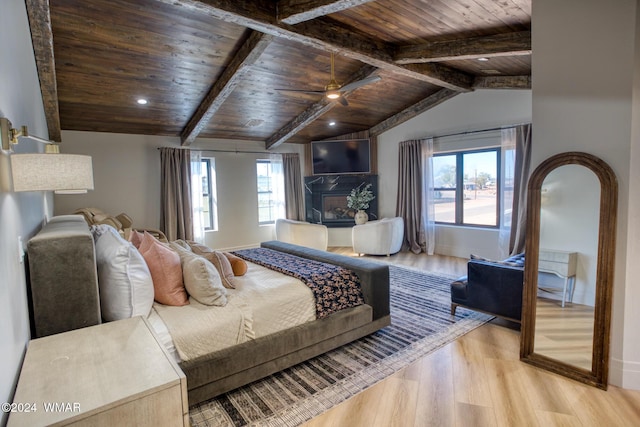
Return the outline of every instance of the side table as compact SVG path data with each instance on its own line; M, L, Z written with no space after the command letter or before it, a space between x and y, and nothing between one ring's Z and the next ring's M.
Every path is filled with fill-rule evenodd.
M575 288L575 281L577 262L577 252L571 252L546 249L540 249L539 254L538 271L541 272L554 274L559 277L564 279L562 294L562 301L561 306L564 307L566 302L572 302Z
M39 338L29 342L14 398L13 411L9 415L7 426L83 425L100 426L132 425L141 426L189 426L187 392L185 375L163 347L144 317L135 317Z

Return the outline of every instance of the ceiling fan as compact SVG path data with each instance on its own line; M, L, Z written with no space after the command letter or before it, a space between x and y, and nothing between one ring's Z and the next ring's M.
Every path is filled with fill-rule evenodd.
M343 86L336 81L334 71L334 53L331 53L331 71L330 80L325 87L324 90L306 90L284 89L276 89L279 91L283 91L314 94L322 94L327 98L331 100L338 100L342 105L347 106L348 104L347 99L341 94L344 92L350 91L369 84L379 81L381 78L378 76L372 76L356 81L347 84Z

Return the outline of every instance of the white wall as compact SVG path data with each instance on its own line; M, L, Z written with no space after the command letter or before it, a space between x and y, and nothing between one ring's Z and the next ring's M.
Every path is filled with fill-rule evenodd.
M94 207L115 215L125 212L134 220L134 226L158 228L160 223L160 156L157 148L163 146L178 146L179 142L178 138L71 131L63 131L61 151L65 153L84 154L92 156L94 179L94 190L81 195L55 195L54 215L69 214L79 208Z
M84 195L55 195L55 214L69 214L82 207L95 207L115 215L125 211L132 219L135 227L160 228L160 156L158 148L165 146L179 147L179 138L88 132L62 131L63 152L92 155L93 160L95 189ZM231 153L213 152L203 152L203 156L215 158L218 202L218 231L206 232L205 243L210 247L222 249L256 246L261 242L275 238L273 225L258 226L256 182L256 158L268 158L269 153L242 153L242 151L264 152L264 143L243 141L239 142L205 139L198 139L190 148L197 150L231 150ZM274 152L299 152L303 168L304 149L302 145L282 144Z
M637 2L633 0L535 0L532 5L533 93L533 167L549 156L561 152L577 150L591 153L605 160L615 171L619 184L619 201L611 348L610 383L628 388L640 389L640 331L635 325L640 324L638 266L637 226L630 223L629 218L638 218L640 206L636 188L635 195L631 193L631 183L638 180L640 173L637 150L639 142L633 118L638 119L637 100L633 98L637 83L633 76L637 71Z
M467 131L492 128L501 126L531 122L531 90L479 90L472 92L458 95L452 99L380 135L378 139L379 178L380 191L379 208L381 216L395 216L395 208L397 193L398 171L398 148L400 142L407 140ZM490 258L498 258L498 232L494 230L466 227L443 226L436 226L436 253L461 257L467 257L472 253ZM477 138L482 138L483 134L477 134Z
M0 155L0 341L0 402L11 402L27 342L30 338L24 264L20 262L19 235L25 242L39 230L46 212L51 214L52 197L43 193L10 193L9 162L9 153L3 151ZM7 0L2 3L3 8L0 17L0 62L0 117L7 117L16 128L26 124L34 135L48 136L33 54L24 0ZM15 148L16 152L34 152L42 148L28 141L21 143ZM6 422L7 414L0 412L0 426Z
M629 157L630 178L629 182L628 203L627 239L624 284L616 288L617 294L615 298L617 311L622 307L623 312L615 315L613 325L616 329L615 338L615 352L613 356L613 375L616 380L621 377L617 383L629 388L640 389L640 334L638 326L640 322L640 285L638 281L640 274L640 221L640 156L640 49L638 45L640 38L640 7L636 7L635 58L634 65L633 96L631 122L631 145ZM624 292L620 294L620 288L624 288ZM618 348L622 341L622 349Z
M260 158L268 158L270 154L240 153L214 153L218 185L217 194L219 208L218 231L211 231L206 233L206 242L208 246L216 248L231 249L258 245L263 241L275 239L275 232L274 225L258 225L258 202L256 188L256 160ZM302 174L304 177L304 146L299 144L283 144L274 151L279 152L298 152L301 163ZM248 144L246 150L258 151L264 148L264 143L245 143L242 147ZM218 141L215 147L234 150L234 143ZM204 140L198 143L203 147L212 147L212 142Z

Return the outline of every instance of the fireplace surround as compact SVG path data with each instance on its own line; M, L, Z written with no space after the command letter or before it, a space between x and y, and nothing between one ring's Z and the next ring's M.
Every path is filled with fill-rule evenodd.
M364 175L345 174L341 175L326 175L305 177L304 182L306 221L312 223L323 224L328 227L350 227L355 224L354 220L355 210L347 208L347 197L354 188L371 184L371 190L375 197L366 211L371 220L378 219L378 184L377 175Z

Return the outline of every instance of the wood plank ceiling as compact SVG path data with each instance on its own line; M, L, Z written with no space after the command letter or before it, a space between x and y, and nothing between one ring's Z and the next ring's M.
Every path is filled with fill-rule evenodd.
M186 146L198 137L264 141L267 149L285 142L300 143L368 130L374 136L460 93L482 88L531 88L531 0L262 0L244 1L220 0L26 0L50 138L60 142L61 130L69 130L179 136ZM323 91L330 79L331 53L335 54L335 79L342 84L376 75L381 80L342 94L349 104L297 90ZM145 106L135 103L140 97L149 100Z

